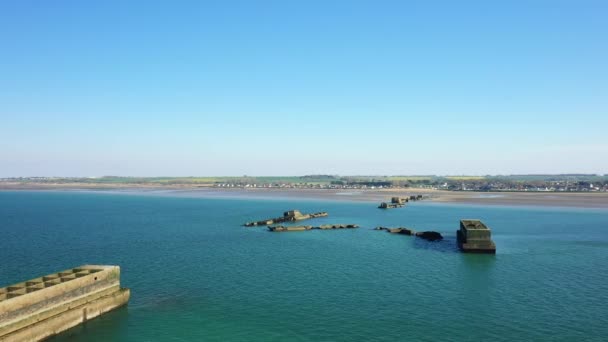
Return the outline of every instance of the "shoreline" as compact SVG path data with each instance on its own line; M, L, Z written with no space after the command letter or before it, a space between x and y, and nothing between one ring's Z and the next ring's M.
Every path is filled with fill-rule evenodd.
M314 199L381 203L380 202L389 201L391 197L396 196L402 197L419 194L425 196L424 202L483 205L516 206L569 207L582 208L608 209L608 192L580 193L536 192L468 192L410 188L406 189L298 189L264 188L219 188L204 186L179 185L163 186L137 185L124 185L61 184L47 185L0 185L0 191L77 191L143 193L169 193L197 195L204 197L253 197L262 199L288 198Z

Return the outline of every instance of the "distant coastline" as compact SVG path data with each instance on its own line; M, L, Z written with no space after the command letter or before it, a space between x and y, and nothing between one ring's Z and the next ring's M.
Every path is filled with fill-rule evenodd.
M431 175L389 176L351 176L329 175L279 176L245 176L238 177L230 176L208 177L139 177L117 176L89 177L16 177L0 178L0 188L7 186L77 186L98 188L103 187L169 187L182 188L186 187L203 188L207 187L227 189L243 188L252 189L318 189L365 190L388 189L428 189L453 191L508 192L608 192L608 175L590 174L538 174L532 175L443 176Z
M608 209L608 192L488 192L466 191L451 191L419 188L385 189L331 189L257 188L219 188L206 185L190 185L176 184L168 185L132 184L94 184L72 183L54 184L24 183L20 184L0 182L0 191L19 190L67 190L141 192L168 192L183 193L205 197L237 197L278 198L294 198L370 202L381 202L392 196L407 196L420 194L425 197L425 201L441 203L488 205L527 206L566 207Z

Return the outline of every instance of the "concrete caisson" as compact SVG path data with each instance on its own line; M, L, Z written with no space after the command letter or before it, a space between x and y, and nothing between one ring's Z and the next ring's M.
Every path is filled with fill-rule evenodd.
M79 267L52 274L9 286L0 289L0 341L37 341L47 338L128 303L130 295L129 289L120 287L120 270L119 266L84 265Z
M491 238L491 231L484 223L479 220L470 219L460 220L460 228L457 232L457 240L458 246L463 252L474 253L496 254L496 247Z

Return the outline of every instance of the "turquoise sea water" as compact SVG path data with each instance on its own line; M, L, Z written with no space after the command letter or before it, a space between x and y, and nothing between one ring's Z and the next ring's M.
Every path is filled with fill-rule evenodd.
M123 285L132 289L130 305L58 336L52 341L342 341L451 340L455 341L506 340L605 340L608 336L608 211L558 208L493 207L414 203L403 209L380 210L370 203L282 199L268 200L245 198L222 199L166 194L162 196L72 192L0 192L0 287L85 263L121 265ZM311 223L359 223L361 229L345 230L271 233L262 228L242 228L244 221L278 216L292 207L305 212L328 211L331 217L307 221ZM491 227L498 250L497 256L460 254L455 247L455 231L461 218L480 218ZM433 244L416 238L369 230L378 225L411 227L417 230L438 230L447 238Z

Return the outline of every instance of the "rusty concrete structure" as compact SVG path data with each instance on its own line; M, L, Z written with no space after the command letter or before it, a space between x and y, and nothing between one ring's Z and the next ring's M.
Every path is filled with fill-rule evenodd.
M397 234L410 235L414 235L417 233L412 229L407 228L403 227L394 228L386 227L387 228L381 227L380 226L378 230L385 230L390 233Z
M392 197L391 199L391 203L394 204L404 204L408 202L409 200L408 198L396 197Z
M496 247L491 238L491 230L479 220L466 219L460 221L460 230L457 231L457 245L462 252L469 253L477 253L496 254ZM390 227L378 226L372 230L386 231L390 233L414 236L430 241L440 241L444 239L441 233L434 231L428 231L416 232L415 230L403 227Z
M399 204L383 202L377 207L380 209L390 209L404 207L404 204Z
M84 265L79 267L44 276L9 286L0 289L0 341L37 341L45 339L128 303L130 293L129 289L120 287L120 270L119 266Z
M243 225L247 227L264 226L286 222L292 222L309 219L328 216L328 212L321 212L309 214L303 214L298 210L291 210L283 213L282 217L268 219L259 221L248 222Z
M496 246L491 237L491 230L483 223L479 220L475 219L466 219L460 221L460 228L457 232L457 240L458 246L463 252L472 253L477 253L496 254Z

